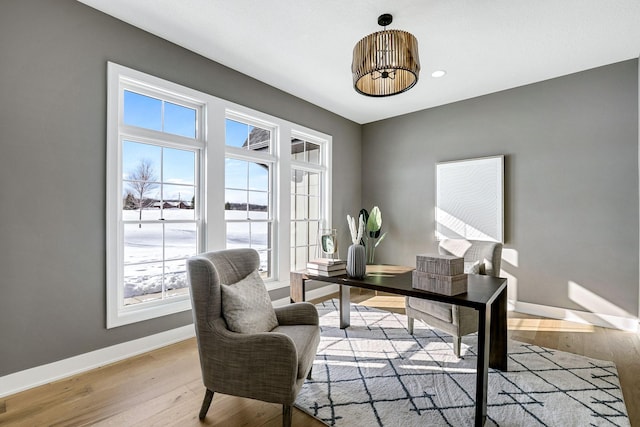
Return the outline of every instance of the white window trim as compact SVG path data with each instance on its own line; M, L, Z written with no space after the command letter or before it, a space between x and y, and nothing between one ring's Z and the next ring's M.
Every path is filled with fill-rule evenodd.
M196 167L197 186L202 194L203 183L200 179L203 164L206 135L206 128L199 118L205 117L205 103L197 92L173 83L108 62L107 135L107 187L106 214L107 271L106 275L107 287L107 329L192 309L189 296L180 296L129 306L124 306L124 290L119 281L123 270L123 237L120 217L121 213L122 175L122 143L129 138L142 143L159 143L164 146L184 149L186 144L199 153L199 161ZM162 139L163 132L132 127L123 124L122 94L125 89L157 97L159 91L162 95L162 99L198 109L197 138L193 139L172 135L170 137L180 143L173 144ZM197 237L199 253L204 247L204 221L202 221L202 209L197 209L194 213L201 224L200 233Z
M288 287L290 283L290 177L292 164L305 169L323 171L324 199L321 210L325 228L332 228L331 212L332 211L332 136L240 105L225 101L225 114L224 119L229 118L275 130L274 145L271 155L275 156L273 200L274 224L274 240L278 248L273 253L275 267L272 279L265 281L265 285L269 291ZM305 162L297 162L291 159L290 141L293 136L321 145L323 149L323 166L315 165ZM233 147L226 148L223 144L222 149L222 163L227 152L241 153L247 151ZM219 243L219 248L224 248L226 244L224 233L218 233ZM224 142L224 127L219 135ZM224 171L222 170L220 179L224 182ZM224 163L219 167L224 169Z
M304 131L299 127L291 132L291 137L300 139L320 145L322 156L320 165L307 162L303 162L291 160L290 169L299 169L308 171L321 173L322 178L321 185L321 195L327 197L321 197L322 204L321 207L321 216L326 219L323 228L332 228L331 219L332 205L331 189L332 182L331 175L332 144L324 137L320 136L316 133L309 133L309 130Z
M311 172L319 173L321 178L320 185L320 219L319 228L332 229L331 216L331 172L330 162L331 158L331 145L327 141L312 134L298 130L291 131L291 138L295 138L320 145L321 159L320 164L316 164L308 162L291 159L289 175L293 169Z
M232 118L246 120L259 126L265 125L274 130L273 145L271 156L275 157L273 176L273 218L274 224L273 279L266 283L268 291L290 286L290 178L292 163L297 167L309 168L309 163L299 164L291 159L290 141L293 136L323 145L324 158L322 214L325 228L331 228L332 158L332 136L267 114L114 63L108 62L107 124L107 154L106 225L107 265L106 269L107 297L107 329L192 309L189 297L170 299L163 303L148 303L127 311L118 310L118 286L114 286L118 278L117 260L122 259L122 240L118 231L117 215L120 179L111 175L121 167L121 159L119 155L119 134L127 128L118 128L123 112L119 105L119 90L110 90L114 87L118 88L121 80L134 82L138 90L140 83L146 83L150 89L164 88L167 97L182 102L187 98L194 104L202 105L202 123L198 123L201 146L199 198L202 210L202 224L199 239L201 243L200 252L224 249L226 245L225 226L224 201L225 158L228 153L237 151L225 146L225 119ZM144 135L151 141L154 137L154 132L150 131Z
M257 119L248 115L240 113L236 111L227 110L225 118L230 120L271 131L270 149L268 153L251 150L239 147L227 146L225 141L225 158L250 162L260 162L270 165L269 189L269 202L268 220L272 225L271 265L269 267L271 276L264 280L267 287L279 277L276 273L278 268L278 261L279 257L276 249L280 247L277 232L278 222L275 208L278 198L278 193L276 185L276 179L278 168L278 157L277 159L279 133L277 124ZM227 228L227 221L225 218L225 233Z

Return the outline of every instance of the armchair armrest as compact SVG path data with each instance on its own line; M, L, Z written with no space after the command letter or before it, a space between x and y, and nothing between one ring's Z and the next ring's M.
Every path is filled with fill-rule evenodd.
M299 302L280 307L276 307L275 310L276 315L279 325L318 325L319 322L317 310L313 304L306 302Z

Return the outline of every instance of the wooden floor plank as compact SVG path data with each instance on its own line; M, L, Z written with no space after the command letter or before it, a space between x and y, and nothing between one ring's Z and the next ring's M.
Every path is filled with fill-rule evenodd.
M608 339L608 347L612 349L612 359L616 364L625 401L631 422L631 426L640 426L640 334L610 329L604 331Z
M204 394L195 339L191 339L110 365L0 399L0 425L5 426L128 426L163 426L278 427L282 426L282 409L280 405L220 394L216 394L204 422L197 419ZM616 363L631 425L640 427L640 339L638 334L544 318L518 313L510 313L508 321L509 337L515 340L604 360L611 360ZM394 295L353 290L352 302L403 313L404 299ZM293 426L322 427L321 422L296 408L293 412Z

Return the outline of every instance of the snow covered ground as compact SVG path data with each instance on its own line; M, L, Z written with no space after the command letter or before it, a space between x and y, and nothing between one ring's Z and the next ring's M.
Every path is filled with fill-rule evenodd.
M167 222L142 224L141 228L137 223L125 224L124 231L124 297L132 303L141 301L138 297L147 295L152 299L161 299L164 290L167 296L184 293L175 291L187 287L185 260L198 253L197 236L195 223L172 223L171 220L193 220L195 211L182 209L164 209L163 216ZM261 258L261 271L267 271L267 257L266 253L268 234L266 225L253 223L250 237L248 223L229 223L227 231L227 248L252 247L260 252ZM160 209L143 209L143 219L160 219ZM123 210L123 220L139 221L139 210ZM226 219L241 218L247 214L237 211L226 211ZM252 216L257 219L261 215L266 217L266 213L259 212Z

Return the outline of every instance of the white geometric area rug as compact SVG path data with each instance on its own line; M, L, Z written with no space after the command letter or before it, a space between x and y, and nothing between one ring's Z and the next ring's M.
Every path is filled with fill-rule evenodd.
M430 328L417 320L413 336L408 334L406 316L360 305L351 305L351 326L345 330L339 329L338 301L334 299L317 305L320 317L321 340L313 368L312 379L306 381L295 403L297 407L331 426L382 426L386 427L437 426L470 426L474 423L477 335L463 337L462 360L453 355L450 336ZM615 364L527 344L511 341L509 345L508 373L490 369L489 373L486 426L630 426L619 383Z

